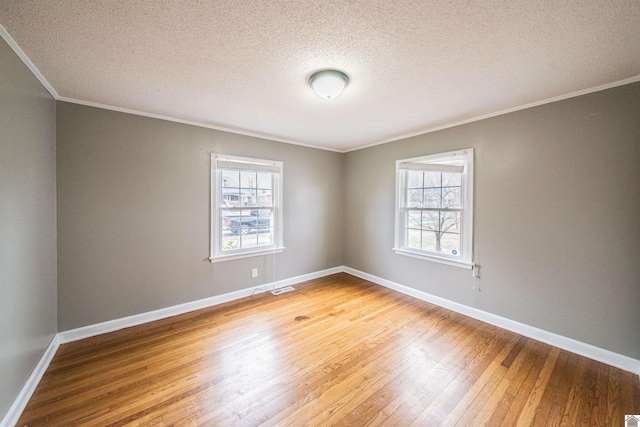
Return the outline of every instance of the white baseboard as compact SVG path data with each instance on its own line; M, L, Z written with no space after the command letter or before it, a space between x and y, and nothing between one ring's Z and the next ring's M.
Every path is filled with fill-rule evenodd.
M61 332L57 334L60 344L67 343L118 330L166 318L221 304L273 289L291 285L337 273L343 272L342 266L315 272L252 287L224 294L143 313Z
M505 318L500 316L442 298L345 266L341 266L244 289L212 297L126 317L58 333L53 339L7 413L0 422L0 427L11 427L15 425L58 349L59 345L137 325L217 305L276 288L288 286L338 273L344 272L416 298L522 335L624 370L640 375L640 361L617 353Z
M547 331L481 310L458 303L381 278L349 267L343 267L341 271L413 297L499 327L536 340L627 371L640 375L640 360L623 355Z
M213 306L271 290L342 272L342 267L332 268L277 281L264 284L212 297L173 306L83 327L57 333L53 339L7 413L0 422L0 427L14 427L32 395L58 349L59 345L122 329Z
M14 427L45 372L58 349L60 343L57 335L55 335L34 369L8 411L0 422L0 427Z

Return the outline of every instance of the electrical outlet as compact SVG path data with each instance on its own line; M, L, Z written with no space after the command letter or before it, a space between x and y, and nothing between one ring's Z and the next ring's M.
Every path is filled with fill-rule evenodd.
M252 278L256 278L258 275L258 270L257 268L253 268L251 272L251 276Z

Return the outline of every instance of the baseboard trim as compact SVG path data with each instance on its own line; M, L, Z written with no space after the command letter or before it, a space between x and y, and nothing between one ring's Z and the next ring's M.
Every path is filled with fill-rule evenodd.
M11 406L3 418L0 422L0 427L12 427L16 425L23 411L54 356L60 344L58 335L55 335L34 369Z
M612 366L640 375L640 360L623 355L572 339L487 312L442 298L386 279L345 266L340 266L248 288L216 296L96 324L61 332L55 335L20 392L0 423L0 427L11 427L15 425L58 349L61 344L67 343L166 318L217 305L274 289L292 285L342 272L352 275L413 297L519 334Z
M318 278L344 271L341 266L332 268L260 285L224 294L143 313L129 316L57 333L61 345L67 343L142 324L210 307L256 294Z
M300 283L338 273L343 272L342 266L332 268L277 281L259 285L228 293L165 308L78 328L57 333L54 337L20 392L6 414L0 421L0 427L11 427L15 425L58 349L59 345L71 342L138 325L178 315L213 306L271 290Z
M640 376L640 360L623 355L579 341L525 324L497 315L452 301L406 286L348 267L343 267L341 271L399 292L490 324L580 355L636 374Z

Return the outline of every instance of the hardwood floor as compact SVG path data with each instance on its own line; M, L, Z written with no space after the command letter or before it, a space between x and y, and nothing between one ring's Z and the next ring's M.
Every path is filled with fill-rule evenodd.
M60 347L17 425L82 426L162 425L251 426L257 425L446 426L460 425L523 426L573 425L622 426L625 414L640 414L640 384L638 376L498 328L412 298L346 274L338 274L296 286L296 291L276 296L266 293L191 313L71 343Z

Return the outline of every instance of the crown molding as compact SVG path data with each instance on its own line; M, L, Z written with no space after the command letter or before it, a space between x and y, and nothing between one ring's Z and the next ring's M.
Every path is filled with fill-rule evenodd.
M32 73L51 95L54 99L58 100L59 96L57 92L33 63L8 32L4 26L0 23L0 35L11 48L28 68Z
M417 132L405 134L380 141L374 143L356 147L351 149L343 150L344 153L363 149L430 133L455 127L470 123L515 112L572 98L617 87L638 82L640 81L640 73L639 75L625 79L601 85L538 101L474 117L422 130Z
M245 136L273 141L310 148L342 153L343 151L332 148L303 143L267 134L262 134L258 132L254 132L201 122L183 119L170 116L121 107L104 104L67 97L59 96L55 100L118 112L140 116L199 127L221 131Z
M340 149L303 143L263 133L237 129L230 127L195 121L127 108L60 96L50 83L46 79L4 27L0 23L0 35L52 96L55 100L130 114L184 124L262 139L327 151L342 153L346 153L418 136L467 124L531 108L625 85L640 81L640 74L629 78L569 93L490 113L421 130L416 132L403 134L376 142L346 149Z

